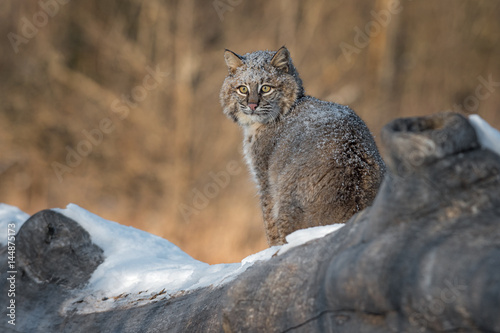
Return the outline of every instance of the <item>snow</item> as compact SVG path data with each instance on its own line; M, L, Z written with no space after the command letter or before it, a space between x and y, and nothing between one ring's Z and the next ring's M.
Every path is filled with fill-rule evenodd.
M194 259L170 242L162 238L134 228L121 225L115 222L108 221L73 204L69 204L66 209L53 209L56 211L78 222L91 236L92 241L104 250L105 261L96 270L90 279L88 289L98 291L105 291L109 294L116 295L124 293L137 293L145 290L152 291L160 291L166 288L169 293L174 293L182 290L186 291L209 286L217 286L229 281L252 265L256 261L269 259L279 248L263 251L246 258L240 263L210 265ZM296 237L289 236L291 240L297 240L293 245L299 245L308 240L320 237L326 234L314 229L315 234ZM325 227L325 231L331 231Z
M122 294L139 295L145 292L151 294L163 292L166 298L182 291L188 291L203 287L220 285L231 280L238 274L247 269L252 264L251 260L245 264L228 264L210 265L194 259L170 242L162 238L137 229L106 220L71 203L66 209L53 209L56 211L78 222L91 236L92 241L103 249L105 260L94 272L84 293L92 295L99 295L99 299L115 297ZM102 311L107 309L106 304L101 304ZM134 297L128 297L127 302L131 301Z
M66 209L53 209L56 211L78 222L91 236L92 241L104 250L105 262L98 267L91 278L89 288L97 290L106 290L117 295L124 292L138 292L144 289L144 285L157 290L158 277L163 274L165 279L173 289L183 288L184 284L194 283L193 271L197 268L204 268L202 264L183 252L176 246L161 238L131 227L124 226L114 222L108 221L81 208L71 203ZM175 270L176 276L170 274Z
M96 269L83 293L85 296L71 300L65 311L75 310L81 313L89 313L132 304L142 304L152 299L157 300L171 297L205 287L218 287L230 281L258 261L267 260L276 254L281 254L294 247L337 230L341 225L318 227L298 231L295 237L293 233L286 238L291 243L283 246L275 246L252 255L238 263L210 265L194 259L167 240L137 229L106 220L71 203L66 209L54 209L58 212L78 222L91 236L92 241L104 250L105 261Z
M305 229L298 230L286 236L287 244L282 245L278 252L278 255L281 255L293 248L306 243L314 239L321 238L339 229L345 225L340 223L330 225L313 227Z
M90 313L134 305L139 305L181 295L205 287L217 288L230 281L250 267L256 262L268 260L276 255L280 255L292 248L335 231L343 225L324 226L301 230L287 236L288 245L274 246L247 257L239 263L221 264L211 265L194 259L168 240L137 229L106 220L74 204L70 204L64 209L52 209L79 223L90 235L93 243L103 249L105 260L94 272L85 288L65 303L61 310L63 313L67 312ZM15 207L0 203L0 225L5 232L5 241L7 236L7 224L15 221L17 232L29 215Z
M500 132L496 129L491 126L483 119L477 114L469 115L469 121L475 130L478 137L479 142L484 149L488 149L500 155Z
M0 247L7 244L8 229L15 230L15 233L17 233L26 220L29 218L29 215L23 212L16 207L1 203L0 204L0 235L2 235L0 242ZM15 228L9 228L9 224L15 224Z

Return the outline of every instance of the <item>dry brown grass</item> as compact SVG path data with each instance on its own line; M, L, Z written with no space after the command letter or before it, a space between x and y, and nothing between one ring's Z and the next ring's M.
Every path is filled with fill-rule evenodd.
M22 35L23 17L31 21L41 9L37 1L4 0L0 5L0 29L3 40L0 55L0 148L0 201L15 205L29 213L51 207L63 207L70 201L106 218L137 227L167 238L198 259L213 263L235 261L266 247L256 193L241 159L239 128L223 117L218 100L219 87L226 73L222 55L225 47L241 53L261 49L276 49L284 44L289 48L309 94L325 99L346 103L355 109L376 135L384 124L395 117L426 114L452 109L453 105L473 102L481 77L500 81L500 2L484 0L401 1L401 12L391 15L390 25L380 24L371 41L347 62L340 48L342 42L354 45L355 27L365 28L365 24L375 20L371 13L386 10L392 1L301 1L295 0L243 1L219 18L212 1L176 0L149 0L72 1L62 6L16 54L6 36L10 32ZM82 131L97 129L106 117L114 126L81 162L59 180L52 167L53 161L66 165L67 146L76 149L86 138ZM242 171L231 176L227 186L220 187L202 208L185 220L179 208L183 205L194 207L196 190L202 191L214 181L210 175L225 170L230 160L238 161ZM147 66L168 72L168 76L137 103L122 120L111 104L123 95L138 94L148 71ZM476 106L470 103L469 110L480 114L496 127L500 127L500 86Z

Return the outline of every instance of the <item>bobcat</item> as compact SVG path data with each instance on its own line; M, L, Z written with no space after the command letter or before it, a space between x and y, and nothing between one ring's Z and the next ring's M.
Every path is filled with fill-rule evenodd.
M244 156L259 191L268 243L272 246L286 243L285 236L298 229L335 223L344 223L353 215L371 204L383 178L385 167L372 136L364 122L347 106L321 100L305 95L301 79L293 64L288 50L284 46L275 52L261 51L239 55L226 49L224 56L229 72L221 88L220 100L225 114L243 128L244 136L243 146Z

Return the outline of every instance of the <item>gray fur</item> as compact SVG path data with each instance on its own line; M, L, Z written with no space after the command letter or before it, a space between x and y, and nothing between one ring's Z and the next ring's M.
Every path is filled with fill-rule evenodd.
M225 58L229 71L221 89L220 98L224 113L242 127L244 132L244 155L251 173L258 186L268 242L272 245L284 244L286 235L298 229L335 223L344 223L353 215L371 204L384 175L385 167L372 136L363 121L348 107L334 103L322 101L304 94L302 82L286 48L282 47L278 52L259 51L240 56L226 49ZM267 93L261 90L265 84L273 88ZM248 89L246 95L238 90L242 85ZM258 105L254 110L248 105L254 103Z

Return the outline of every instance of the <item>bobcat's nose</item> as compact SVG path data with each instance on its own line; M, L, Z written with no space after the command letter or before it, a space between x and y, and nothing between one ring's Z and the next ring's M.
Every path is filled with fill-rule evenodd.
M248 105L252 111L256 111L254 110L256 109L258 105L255 103L249 103Z

